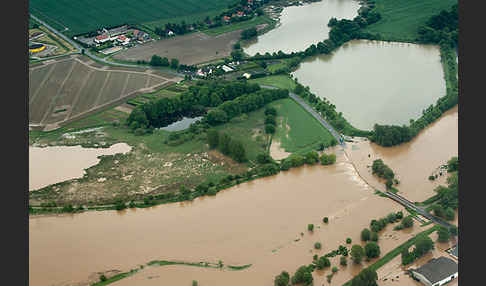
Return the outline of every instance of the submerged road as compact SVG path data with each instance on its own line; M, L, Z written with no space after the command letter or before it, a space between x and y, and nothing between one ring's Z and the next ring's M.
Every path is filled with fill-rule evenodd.
M449 228L453 226L453 225L445 221L440 218L433 215L426 211L422 208L416 205L405 198L397 194L387 191L383 193L389 198L400 204L405 207L412 209L420 215L436 224ZM325 120L310 106L302 99L294 93L289 91L289 96L293 99L312 115L315 118L335 137L338 142L341 142L341 135ZM263 88L270 89L277 89L277 87L266 85L259 85ZM344 148L346 143L343 141L340 145Z

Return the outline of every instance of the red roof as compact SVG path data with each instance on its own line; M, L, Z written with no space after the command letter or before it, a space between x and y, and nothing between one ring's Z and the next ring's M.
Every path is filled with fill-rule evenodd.
M232 17L224 16L223 19L226 20L230 20L231 18Z
M127 39L126 36L122 35L119 35L117 38L122 41L125 41Z
M239 16L243 16L245 14L241 11L239 11L237 13Z
M139 33L139 30L134 30L133 33L134 37L135 36Z
M102 35L96 36L97 41L98 40L102 40L108 38L108 35L104 34Z

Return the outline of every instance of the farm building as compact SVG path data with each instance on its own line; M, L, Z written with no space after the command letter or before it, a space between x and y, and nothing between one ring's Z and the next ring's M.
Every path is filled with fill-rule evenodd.
M230 67L226 65L223 65L221 68L226 72L229 72L234 70Z
M104 34L102 35L96 36L94 42L99 44L102 43L106 42L111 40L111 39L108 34Z
M168 30L167 35L170 36L174 35L174 32L170 30Z
M416 269L411 269L412 277L421 282L425 285L430 286L440 286L458 277L458 266L456 262L451 259L442 256L442 257L432 259L427 263Z
M125 45L129 43L130 42L130 38L127 37L123 35L119 35L117 38L117 41L121 43L123 45Z

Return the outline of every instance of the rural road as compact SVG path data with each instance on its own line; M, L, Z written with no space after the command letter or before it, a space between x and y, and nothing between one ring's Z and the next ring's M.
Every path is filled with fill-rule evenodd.
M92 54L86 49L85 49L79 45L74 41L49 25L32 14L30 14L31 17L43 25L48 29L69 43L74 47L79 50L79 53L81 53L81 50L85 50L84 55L85 55L97 61L102 62L108 65L126 67L136 67L140 68L141 66L142 65L130 64L126 64L107 61L106 59L95 56L97 55ZM167 72L180 77L184 77L184 75L170 70L165 71ZM150 66L142 66L144 67L151 68Z
M341 146L345 147L345 143L343 140L341 143L342 137L326 120L325 120L310 106L298 96L294 93L290 91L289 92L289 96L293 99L299 104L307 111L316 119L336 138L337 142L339 142ZM263 88L270 89L277 89L277 87L266 85L259 85Z

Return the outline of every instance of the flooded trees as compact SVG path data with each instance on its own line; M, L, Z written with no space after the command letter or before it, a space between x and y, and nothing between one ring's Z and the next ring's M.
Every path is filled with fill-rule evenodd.
M371 231L368 229L366 228L362 230L361 235L361 240L364 241L369 241L371 237Z
M367 257L370 258L374 258L379 256L380 254L380 247L374 242L370 242L366 244L364 249Z
M376 271L373 270L369 268L365 268L354 278L352 279L351 286L375 286L377 285L376 281L378 278Z
M312 285L313 281L312 271L311 267L305 265L300 267L299 267L294 276L292 276L291 280L292 284L296 284L301 283L304 285Z
M437 234L438 232L438 241L443 243L449 241L450 237L450 233L448 228L442 226L438 229Z
M328 154L323 153L320 158L321 164L324 165L331 165L335 163L336 161L336 155L334 154L326 155Z
M360 264L365 254L364 249L359 245L353 245L350 252L351 256L351 258L355 264Z
M289 283L290 277L288 272L284 271L282 271L281 274L277 275L275 278L274 282L274 286L287 286Z

